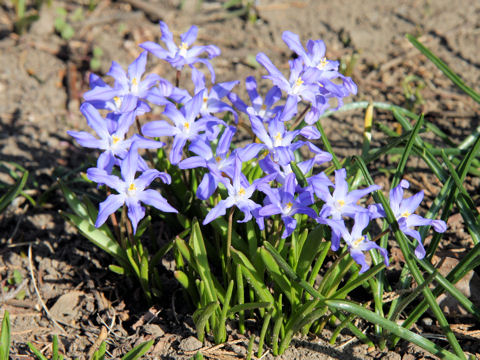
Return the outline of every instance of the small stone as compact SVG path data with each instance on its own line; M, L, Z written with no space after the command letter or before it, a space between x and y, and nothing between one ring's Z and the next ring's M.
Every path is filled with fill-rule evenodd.
M427 317L426 317L422 319L422 323L426 326L431 326L433 324L433 320L431 318Z
M236 345L231 345L232 351L239 355L243 358L245 358L247 354L247 350L244 346Z
M185 339L184 339L180 342L179 347L182 351L186 352L193 351L200 349L202 347L202 343L196 338L193 336L191 336Z
M163 330L159 325L153 324L145 324L143 327L146 333L152 335L156 338L162 337L164 335L164 331Z

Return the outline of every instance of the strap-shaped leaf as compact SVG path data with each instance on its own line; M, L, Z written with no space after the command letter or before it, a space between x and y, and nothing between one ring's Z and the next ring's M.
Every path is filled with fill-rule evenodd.
M383 328L406 340L419 346L437 356L443 359L452 360L459 360L461 358L444 349L438 345L425 338L406 329L393 322L386 319L373 312L366 309L352 302L344 300L336 300L330 299L325 301L325 305L340 310L346 311L350 313L355 314L364 319L374 324L378 324Z
M2 322L2 324L0 338L0 360L9 360L10 338L10 327L9 312L5 310Z
M29 171L25 171L20 179L0 198L0 212L2 212L18 195L23 189L25 185L29 175Z
M154 342L153 338L152 340L143 343L135 347L122 357L122 360L134 360L138 359L142 356L149 351Z
M211 302L204 308L196 310L192 317L195 323L197 334L198 339L203 342L205 334L205 328L209 319L218 307L218 303L216 302Z
M440 70L456 85L464 92L474 100L478 103L480 103L480 94L476 92L465 84L463 80L453 71L440 59L435 55L427 48L416 39L416 38L409 34L405 35L409 41L423 54Z

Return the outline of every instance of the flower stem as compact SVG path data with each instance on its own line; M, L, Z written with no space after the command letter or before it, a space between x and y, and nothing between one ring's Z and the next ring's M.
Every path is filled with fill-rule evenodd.
M298 117L297 119L290 129L290 131L292 131L296 129L301 123L306 114L311 107L311 104L308 104L303 111Z
M227 243L226 254L227 261L228 263L231 255L230 251L232 235L233 219L233 215L235 210L235 206L230 209L228 220L227 240Z
M179 87L181 74L181 70L177 70L176 73L176 87Z
M233 206L230 210L228 218L227 240L226 249L226 253L225 266L228 277L229 279L233 278L230 276L231 250L230 252L233 227L233 215L235 210L235 206Z

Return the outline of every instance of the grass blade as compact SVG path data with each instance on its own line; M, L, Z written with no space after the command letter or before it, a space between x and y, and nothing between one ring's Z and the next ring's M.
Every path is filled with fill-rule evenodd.
M0 212L2 212L18 195L23 189L25 185L29 175L28 171L25 171L22 176L0 199Z
M402 338L423 348L433 354L443 359L452 360L459 360L461 358L444 349L427 339L406 329L401 327L394 322L388 320L352 302L344 300L325 300L325 304L329 307L355 314L372 323L380 325L381 327Z
M154 342L154 340L153 339L149 341L141 344L135 347L122 357L122 360L134 360L138 359L145 354L145 353L149 351Z
M480 104L480 94L479 94L465 84L463 80L454 72L440 59L435 55L427 48L416 39L416 38L409 34L405 35L409 41L423 54L440 70L456 85L476 102Z

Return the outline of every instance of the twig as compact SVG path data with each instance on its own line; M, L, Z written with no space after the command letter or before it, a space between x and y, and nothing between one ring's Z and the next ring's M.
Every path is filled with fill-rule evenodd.
M33 285L37 296L40 303L41 303L42 307L50 320L65 334L66 334L66 332L62 326L58 323L50 313L46 305L41 296L38 288L36 282L32 258L32 246L30 245L28 250L29 270Z
M107 330L105 326L103 326L98 337L93 344L90 349L88 353L88 358L92 358L93 354L100 346L103 341L107 338L108 334Z

